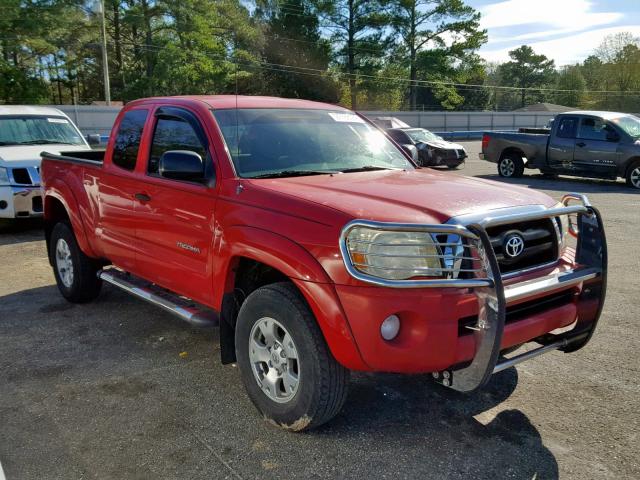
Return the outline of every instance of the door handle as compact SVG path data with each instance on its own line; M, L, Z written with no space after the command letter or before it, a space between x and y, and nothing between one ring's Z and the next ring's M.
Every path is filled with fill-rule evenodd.
M576 146L581 147L587 146L586 145L586 143L582 142L578 142L577 141Z
M142 202L149 202L151 199L152 198L148 195L144 193L136 193L135 196L136 199Z

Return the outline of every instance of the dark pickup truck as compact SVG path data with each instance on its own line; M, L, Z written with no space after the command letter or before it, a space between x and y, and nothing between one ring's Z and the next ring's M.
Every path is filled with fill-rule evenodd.
M616 179L620 177L625 178L629 186L640 190L640 118L633 115L613 112L575 111L559 114L552 123L550 133L522 133L488 132L483 135L481 159L497 163L499 175L505 177L521 177L525 168L540 170L545 175L556 175L561 174L595 178Z

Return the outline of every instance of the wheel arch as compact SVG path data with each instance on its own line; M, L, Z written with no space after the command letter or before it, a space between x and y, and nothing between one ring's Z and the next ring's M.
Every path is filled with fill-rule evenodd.
M633 165L639 162L640 162L640 156L634 156L630 158L623 164L622 172L621 170L621 176L622 176L626 179Z
M282 281L288 281L295 285L312 311L327 343L336 360L344 366L353 369L367 369L358 350L340 302L330 279L322 267L312 255L300 245L286 238L274 233L252 227L236 227L225 232L225 242L228 247L225 261L221 262L224 266L217 275L224 289L216 289L221 292L215 301L220 313L220 338L221 358L223 363L231 363L235 361L235 324L240 307L252 291L265 285Z

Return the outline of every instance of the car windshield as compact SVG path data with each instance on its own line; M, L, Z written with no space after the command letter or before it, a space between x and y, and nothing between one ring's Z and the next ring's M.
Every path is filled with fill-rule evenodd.
M612 119L611 121L625 132L632 137L636 138L640 138L640 118L632 115L627 115Z
M413 141L418 142L427 142L440 140L442 139L430 131L423 129L417 130L407 130L406 133L410 136Z
M85 142L75 127L65 117L55 116L7 116L5 117L0 117L0 146L15 145L33 145L58 144L85 145Z
M387 169L411 169L415 168L398 148L387 139L384 134L354 113L342 110L286 109L227 109L214 111L214 115L222 133L239 176L245 178L305 175Z

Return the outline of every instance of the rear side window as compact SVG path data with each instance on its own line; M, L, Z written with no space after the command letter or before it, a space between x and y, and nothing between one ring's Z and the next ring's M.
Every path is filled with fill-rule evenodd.
M408 144L412 143L411 141L405 133L401 131L393 130L388 131L388 132L392 139L401 144Z
M577 120L576 118L565 118L561 120L561 121L558 127L557 136L561 138L575 138L576 134Z
M117 133L114 145L112 160L114 164L121 168L132 171L135 167L139 148L143 130L148 114L148 110L130 110L124 114Z
M157 122L153 137L150 156L148 166L148 173L152 175L157 175L159 160L163 153L172 150L188 150L199 154L204 160L206 157L206 150L193 128L187 121L177 118L159 118Z

